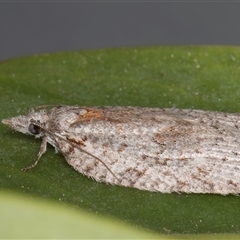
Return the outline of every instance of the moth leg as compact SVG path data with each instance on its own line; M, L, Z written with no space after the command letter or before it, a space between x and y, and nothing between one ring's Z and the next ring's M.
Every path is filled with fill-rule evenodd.
M38 163L42 155L46 152L47 148L47 137L43 137L39 152L37 156L37 160L34 162L35 163L31 165L20 170L24 171L28 170L36 166Z

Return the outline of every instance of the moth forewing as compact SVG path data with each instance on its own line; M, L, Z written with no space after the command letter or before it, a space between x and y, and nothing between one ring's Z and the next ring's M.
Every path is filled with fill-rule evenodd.
M155 191L166 193L175 192L198 193L234 194L240 193L240 162L239 158L240 146L239 114L233 114L196 110L167 109L128 107L95 107L57 106L47 111L31 112L29 115L3 120L3 124L8 124L14 129L21 132L43 137L43 142L40 149L37 162L46 149L46 142L50 143L63 154L67 162L79 172L96 180L102 182L137 188L142 190Z

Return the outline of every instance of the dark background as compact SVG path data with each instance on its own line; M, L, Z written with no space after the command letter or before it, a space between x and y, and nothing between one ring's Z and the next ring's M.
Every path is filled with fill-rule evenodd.
M226 1L222 2L206 1L157 1L137 1L43 1L0 1L0 60L23 56L48 52L103 48L127 46L174 45L240 45L240 2L236 2Z

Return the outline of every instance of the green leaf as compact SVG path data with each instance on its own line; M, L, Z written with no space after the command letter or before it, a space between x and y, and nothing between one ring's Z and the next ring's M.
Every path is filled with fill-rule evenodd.
M128 48L47 54L27 57L0 62L0 119L27 113L30 108L39 105L53 104L82 105L127 105L151 107L172 107L201 109L232 112L239 111L240 80L239 76L240 68L240 48L234 47L151 47L147 48ZM14 132L1 123L0 128L0 143L0 185L1 189L24 193L30 197L34 197L51 200L75 209L82 209L95 214L116 218L132 225L165 234L234 233L240 233L240 197L231 195L227 196L196 194L165 194L148 192L100 183L81 175L68 166L62 155L54 153L54 149L50 146L37 167L26 172L22 172L21 168L32 164L35 160L41 140L37 139Z
M27 239L44 238L42 239L57 238L61 239L72 238L78 239L81 238L117 239L130 238L158 238L162 236L158 235L154 235L149 232L147 234L140 230L134 228L115 220L101 217L97 217L80 210L64 207L59 204L51 203L41 200L31 199L14 194L10 194L5 192L0 192L0 224L0 235L1 239L4 238L12 239L16 238L20 239L22 238Z

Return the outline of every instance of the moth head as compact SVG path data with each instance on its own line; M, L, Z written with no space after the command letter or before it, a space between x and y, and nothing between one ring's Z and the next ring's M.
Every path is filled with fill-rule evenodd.
M11 127L13 129L17 131L25 134L34 135L37 137L43 136L42 135L42 130L41 126L42 126L41 120L41 115L38 116L37 114L30 114L27 116L19 116L7 119L3 119L2 122L2 123L7 125Z

